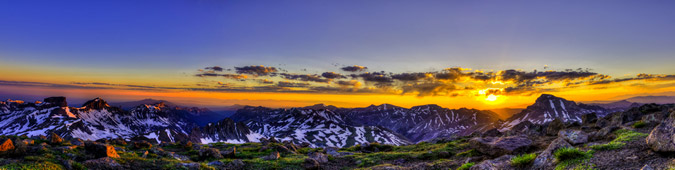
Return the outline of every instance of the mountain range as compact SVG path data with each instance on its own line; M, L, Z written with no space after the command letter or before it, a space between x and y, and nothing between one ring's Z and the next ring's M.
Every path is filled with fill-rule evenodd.
M528 121L535 124L545 124L556 119L566 122L581 122L581 115L593 113L600 117L641 104L625 101L595 105L578 103L544 93L533 104L504 120L500 119L500 115L492 111L462 108L458 109L450 109L435 105L426 105L404 108L389 104L373 105L362 108L340 108L333 106L320 104L306 107L288 108L273 108L244 106L227 118L206 108L182 107L166 101L149 99L133 102L109 104L104 100L99 98L93 99L78 107L69 106L65 97L51 97L33 103L11 100L0 102L0 135L18 135L35 136L55 133L66 138L78 138L88 140L122 138L132 140L147 140L154 143L169 142L187 142L206 143L221 142L234 143L257 142L262 138L274 138L299 144L307 144L314 147L346 147L364 143L376 142L385 144L404 145L442 138L467 135L477 131L484 132L493 129L505 131L521 123Z

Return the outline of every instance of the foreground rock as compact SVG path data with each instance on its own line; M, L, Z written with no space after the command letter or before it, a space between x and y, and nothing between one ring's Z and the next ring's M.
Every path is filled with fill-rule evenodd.
M675 152L675 120L673 117L675 116L675 112L671 112L670 117L666 120L654 128L646 139L648 146L653 150L659 152Z
M6 156L10 154L15 148L13 143L11 139L0 139L0 156Z
M576 130L564 129L566 130L561 130L558 132L558 136L562 138L568 142L574 145L588 142L588 135L584 132L580 130Z
M477 138L473 138L469 141L471 148L476 149L478 152L492 156L499 156L507 154L523 153L531 147L532 141L526 137L522 136L511 136L507 137L497 137Z
M554 165L554 159L553 152L558 149L560 148L567 147L571 147L571 146L565 139L561 138L556 138L558 139L553 140L545 150L536 157L533 163L533 169L548 169L553 167Z
M470 170L502 170L513 169L515 168L511 167L510 160L516 156L510 155L504 155L492 160L486 160L479 163L471 167Z
M110 145L97 143L98 142L85 142L85 148L86 152L91 154L92 155L96 158L108 157L113 158L118 158L120 157L117 153L114 147Z

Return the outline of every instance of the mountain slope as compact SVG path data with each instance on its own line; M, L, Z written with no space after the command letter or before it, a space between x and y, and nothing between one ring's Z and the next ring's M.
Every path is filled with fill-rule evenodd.
M326 109L301 108L281 109L272 109L260 107L246 107L238 111L231 118L237 121L246 121L246 125L253 131L262 135L274 137L284 140L289 140L295 143L301 143L305 142L309 143L313 146L322 147L326 146L337 147L345 147L363 143L377 142L386 144L401 145L410 144L410 142L404 137L387 129L375 126L354 126L348 125L340 114Z
M611 112L603 107L592 105L588 105L580 103L578 104L573 101L569 101L549 94L542 94L535 102L534 104L529 106L524 110L508 119L501 125L501 129L508 129L524 121L529 121L536 124L543 124L554 120L554 119L558 118L565 122L581 122L581 115L592 113L596 113L599 117L603 117Z

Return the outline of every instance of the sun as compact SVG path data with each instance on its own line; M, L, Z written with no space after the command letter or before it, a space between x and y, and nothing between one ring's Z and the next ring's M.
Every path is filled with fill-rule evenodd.
M489 102L496 101L498 97L498 96L492 94L488 95L485 99L487 101L491 101Z

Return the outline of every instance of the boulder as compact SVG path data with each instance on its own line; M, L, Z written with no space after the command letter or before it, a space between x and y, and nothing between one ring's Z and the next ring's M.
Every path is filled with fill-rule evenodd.
M663 122L655 127L646 138L646 142L651 149L658 152L675 152L675 128L671 122Z
M119 156L112 145L102 144L95 142L88 141L86 142L85 143L85 148L86 152L94 156L94 158L108 157L115 158L119 158Z
M510 136L506 137L491 137L483 138L475 137L477 138L472 138L469 142L470 147L481 153L493 156L499 156L507 154L512 154L523 153L531 147L533 142L526 137L522 136Z
M654 170L654 168L653 168L647 164L646 164L639 170Z
M590 140L594 140L593 141L597 140L608 139L612 138L612 132L614 132L616 130L620 129L620 127L611 125L606 126L608 127L604 127L597 131L590 134L589 135Z
M300 146L304 148L312 146L311 145L311 144L307 142L302 142Z
M209 158L218 159L222 159L223 157L218 149L214 148L202 148L199 150L199 154L200 158L205 159L211 159Z
M0 156L5 156L11 154L14 150L15 148L13 143L11 139L0 139L1 143L0 141Z
M104 157L102 158L84 161L83 165L89 169L104 170L119 170L124 169L122 166L113 159L109 157Z
M21 141L27 145L34 145L35 143L35 141L31 139L25 139Z
M273 152L270 155L261 157L261 159L268 160L276 160L280 158L280 156L279 152L275 152L277 151Z
M347 155L353 155L353 153L349 152L338 152L338 149L340 148L332 147L327 147L323 149L325 150L323 151L327 152L325 153L334 157L339 157Z
M303 163L302 165L304 169L309 170L319 170L320 168L320 164L317 160L309 158L306 158Z
M147 158L147 157L149 153L148 151L145 151L141 157L143 158Z
M328 156L322 153L316 152L311 152L308 154L308 158L313 159L320 163L326 163L330 160L328 160Z
M568 142L573 145L580 144L588 142L588 135L584 132L580 130L576 130L566 129L565 130L561 130L559 131L558 136L564 139Z
M118 139L114 139L110 142L113 144L118 145L127 145L127 143L124 139L120 138L116 138Z
M236 146L234 146L224 151L222 151L220 152L223 157L228 158L235 158L236 152Z
M62 138L58 135L55 133L51 133L50 138L50 144L54 145L57 144L61 144L63 142L63 138Z
M490 160L486 160L479 163L471 167L470 170L503 170L516 169L512 167L511 166L510 160L516 156L510 155L504 155L497 158Z
M559 131L565 128L565 125L563 121L557 118L555 119L549 123L548 124L547 128L546 126L545 134L550 136L554 136L558 134L558 130Z
M188 156L177 154L173 152L168 152L167 155L177 160L182 161L188 161L191 159Z
M596 113L594 112L589 114L584 114L581 116L581 120L583 124L589 124L597 122L598 119Z
M243 169L245 165L245 163L239 159L236 159L234 160L227 165L233 169Z
M564 139L560 137L551 142L546 149L539 154L535 159L533 163L533 169L551 169L555 166L554 162L554 158L553 154L557 149L565 147L571 147L571 145Z

